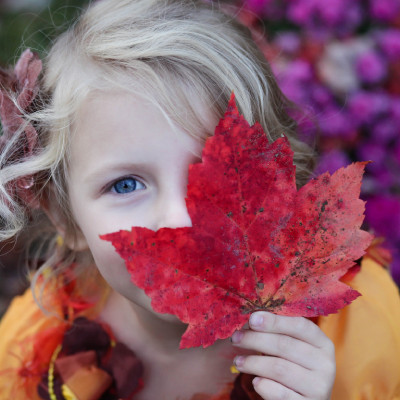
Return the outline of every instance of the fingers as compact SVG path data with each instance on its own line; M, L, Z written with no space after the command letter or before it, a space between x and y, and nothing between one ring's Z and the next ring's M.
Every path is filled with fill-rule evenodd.
M261 378L258 377L253 380L253 384L254 388L259 395L264 399L273 400L304 400L304 397L282 385L274 381L269 379Z
M272 357L255 355L253 356L237 356L234 361L237 369L242 372L266 378L280 384L282 386L304 396L309 392L308 387L310 379L312 373L298 365L278 357Z
M250 329L236 332L232 337L233 345L246 349L252 350L257 354L245 356L239 356L235 358L235 364L240 372L256 375L259 379L254 380L255 390L265 399L271 400L278 399L312 399L325 400L329 399L335 376L335 355L333 343L315 324L304 318L279 316L264 312L257 312L251 315L249 323Z
M301 317L290 317L277 315L266 312L256 312L251 315L249 322L250 328L255 331L282 334L287 335L307 343L318 348L332 348L332 343L320 329L316 324L305 318Z
M256 332L249 330L245 331L237 331L232 337L232 343L235 345L245 349L254 350L260 353L272 356L280 357L297 364L307 369L311 369L315 368L315 363L322 362L322 358L320 354L320 350L307 343L301 341L286 335L272 333Z

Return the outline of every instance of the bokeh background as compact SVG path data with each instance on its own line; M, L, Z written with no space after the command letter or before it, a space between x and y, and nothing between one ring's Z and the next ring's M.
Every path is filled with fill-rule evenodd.
M367 167L362 189L362 199L367 200L365 228L386 239L383 244L393 254L389 267L395 281L400 285L400 0L236 0L219 3L251 29L255 39L270 62L284 92L290 99L299 105L303 112L295 116L299 122L299 131L304 140L315 146L320 155L316 172L333 171L356 160L371 160ZM0 0L0 61L2 65L13 64L24 48L29 47L43 55L54 37L67 27L87 1L81 0ZM27 285L24 264L23 243L5 243L0 248L0 316L14 294L20 293Z

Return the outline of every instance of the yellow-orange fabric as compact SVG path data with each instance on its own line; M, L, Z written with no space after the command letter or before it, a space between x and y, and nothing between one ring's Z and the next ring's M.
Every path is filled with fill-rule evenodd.
M398 289L393 283L386 270L369 258L364 258L360 272L348 283L362 294L353 303L336 314L319 318L319 326L335 344L337 369L336 379L332 396L332 400L400 400L400 302Z
M348 283L363 295L337 314L319 318L318 325L334 342L336 350L337 371L332 400L400 400L400 300L397 288L392 281L387 271L370 258L364 258L360 272ZM15 299L0 324L0 399L26 400L30 399L22 388L21 379L16 372L21 365L19 360L25 358L19 343L24 342L26 338L47 327L51 327L60 322L55 318L44 316L35 303L29 290L24 295ZM37 394L31 391L30 400L39 400Z

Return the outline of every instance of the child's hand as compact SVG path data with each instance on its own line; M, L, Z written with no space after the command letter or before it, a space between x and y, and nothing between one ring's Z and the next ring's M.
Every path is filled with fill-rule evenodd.
M265 312L255 312L250 316L250 330L236 331L232 337L233 345L251 350L264 355L237 356L234 361L238 371L258 376L253 381L254 388L262 398L268 400L282 399L289 400L305 399L320 400L329 400L335 376L335 360L334 345L320 329L317 325L305 318L280 316Z

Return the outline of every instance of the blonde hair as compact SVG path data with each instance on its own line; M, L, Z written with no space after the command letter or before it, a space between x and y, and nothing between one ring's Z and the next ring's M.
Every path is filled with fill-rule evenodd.
M72 27L56 40L46 59L39 105L36 111L25 117L36 125L40 138L40 148L31 158L9 163L9 152L4 152L1 157L0 187L2 200L0 211L3 226L0 239L5 239L19 232L25 225L26 219L23 207L10 197L6 189L7 183L26 174L45 175L43 183L36 193L44 199L50 195L50 180L60 209L67 224L67 234L73 236L78 228L71 215L67 193L69 146L73 132L74 120L78 110L89 93L119 88L143 95L159 106L167 116L191 135L204 130L205 122L199 119L199 113L193 106L193 98L200 99L217 118L222 117L232 91L234 91L240 111L251 124L259 121L271 142L283 134L289 138L294 154L298 186L304 185L309 176L313 162L313 153L308 146L297 139L295 122L286 112L291 105L279 89L268 64L252 40L249 31L231 17L220 12L215 5L193 0L101 0L92 3ZM76 256L66 248L57 257L62 261L71 260ZM54 230L46 228L51 239L47 254L54 254ZM41 217L44 227L52 226L45 218Z

